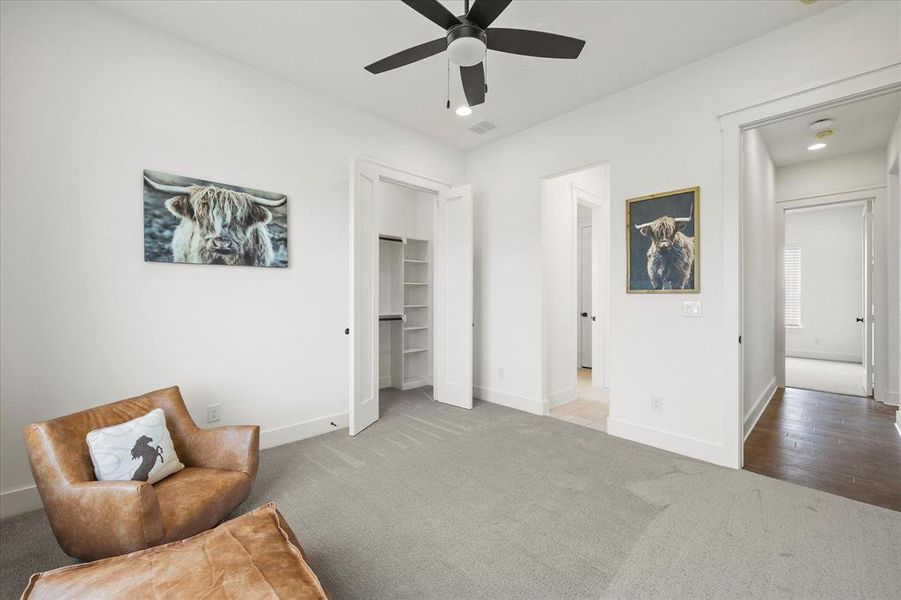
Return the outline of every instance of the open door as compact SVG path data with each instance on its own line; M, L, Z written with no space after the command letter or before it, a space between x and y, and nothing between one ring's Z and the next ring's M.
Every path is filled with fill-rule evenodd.
M595 325L597 321L597 314L592 300L594 283L593 235L591 223L585 223L580 220L578 227L578 291L579 329L578 333L579 355L579 367L584 368L593 368L592 350Z
M473 203L470 185L439 191L435 228L434 263L434 289L433 382L435 400L463 408L472 408L472 338L473 316Z
M350 390L349 433L355 435L376 421L379 417L377 349L377 287L375 278L378 274L378 240L376 206L376 196L380 183L378 173L365 162L355 161L351 175L350 238L350 315L349 334Z
M862 322L864 378L863 385L868 395L874 396L875 338L875 311L873 295L875 270L874 231L872 204L869 200L865 205L863 211L864 243L864 259L863 272L864 276L863 289L863 315L857 319Z

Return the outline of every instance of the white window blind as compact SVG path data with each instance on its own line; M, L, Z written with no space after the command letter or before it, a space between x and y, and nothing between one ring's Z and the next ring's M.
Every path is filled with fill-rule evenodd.
M796 246L786 246L784 255L785 323L785 327L801 327L801 248Z

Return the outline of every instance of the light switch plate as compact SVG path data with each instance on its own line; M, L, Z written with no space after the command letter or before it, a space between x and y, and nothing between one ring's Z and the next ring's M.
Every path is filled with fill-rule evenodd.
M696 318L702 316L702 306L700 301L683 301L683 316Z
M221 404L212 404L207 406L207 419L208 423L212 423L217 422L221 420Z

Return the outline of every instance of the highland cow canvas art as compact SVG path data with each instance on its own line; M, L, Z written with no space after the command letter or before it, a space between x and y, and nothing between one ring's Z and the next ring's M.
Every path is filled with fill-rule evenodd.
M696 187L629 199L626 204L627 276L627 293L696 293L700 292L699 273L700 249L699 212L700 190Z
M145 261L271 267L288 267L287 235L287 199L286 195L153 171L145 170L143 174L144 226L144 247Z

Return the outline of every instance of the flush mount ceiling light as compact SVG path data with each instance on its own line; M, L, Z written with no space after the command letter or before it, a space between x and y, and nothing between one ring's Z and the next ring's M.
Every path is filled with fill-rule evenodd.
M472 114L472 110L469 106L465 105L461 105L455 111L457 115L463 117L467 117Z
M811 151L815 151L823 149L823 148L827 147L827 144L822 142L818 142L808 146L808 150Z

